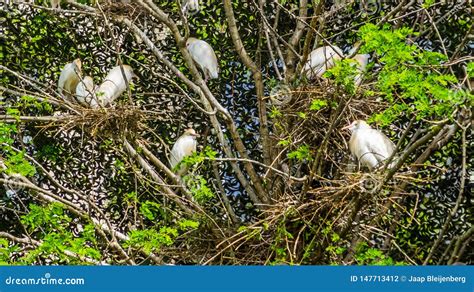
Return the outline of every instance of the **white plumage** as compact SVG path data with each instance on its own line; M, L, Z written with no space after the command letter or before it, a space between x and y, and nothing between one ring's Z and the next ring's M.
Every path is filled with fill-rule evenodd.
M335 46L322 46L312 51L309 56L307 61L302 69L302 73L305 74L308 79L312 79L316 76L321 77L326 71L334 66L336 60L340 60L343 55L342 51L339 47Z
M181 7L184 15L192 15L198 13L200 9L199 0L184 0Z
M361 165L369 167L370 170L372 170L381 164L381 163L392 155L395 149L395 145L384 134L377 130L370 127L365 121L358 120L347 126L342 129L349 129L352 133L349 143L349 147L352 155L356 157Z
M128 85L132 79L135 75L132 68L128 65L124 65L118 66L112 68L107 75L102 83L98 88L96 92L97 99L102 106L106 106L114 101L118 97L126 90ZM121 68L122 67L125 74L125 79Z
M354 78L354 82L356 87L357 87L361 84L363 79L363 75L370 58L370 54L358 54L351 58L357 62L357 74ZM349 51L349 55L351 55L357 47L356 45Z
M61 72L58 83L58 93L61 95L70 95L74 94L78 83L80 82L80 77L82 73L81 68L82 64L80 59L75 59L74 61L65 65Z
M186 156L192 155L192 153L196 151L197 145L196 137L200 136L193 130L195 129L189 128L179 137L173 146L170 155L170 163L172 170L180 163L182 159Z
M186 43L186 46L190 54L193 59L198 65L204 73L206 81L209 77L213 79L219 78L218 77L219 70L217 58L215 53L211 46L206 42L195 38L189 37Z
M369 61L370 55L368 54L359 54L353 57L353 59L358 63L357 66L357 70L358 74L354 77L354 82L356 87L357 87L362 83L363 77L364 72Z
M94 83L92 77L88 76L85 76L81 82L79 82L76 88L76 98L78 102L87 107L90 107L95 108L98 106L95 95L95 90Z

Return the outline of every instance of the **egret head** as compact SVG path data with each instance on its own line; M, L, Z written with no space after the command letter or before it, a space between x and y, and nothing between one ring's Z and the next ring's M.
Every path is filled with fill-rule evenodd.
M184 135L186 136L199 137L200 135L196 133L196 132L193 128L189 128L185 130Z
M139 80L141 79L135 74L135 73L131 66L127 65L126 66L130 68L130 71L132 75L132 82L134 79L138 81Z
M199 39L197 39L193 37L189 37L186 42L186 47L190 47L188 46L190 45L198 40Z
M342 130L348 130L352 132L359 129L369 129L371 128L365 121L361 120L357 120L342 128Z
M127 81L132 82L135 80L133 79L139 80L138 76L135 74L133 68L129 65L122 65Z
M82 66L82 63L80 59L78 58L74 60L73 63L78 70L80 71Z

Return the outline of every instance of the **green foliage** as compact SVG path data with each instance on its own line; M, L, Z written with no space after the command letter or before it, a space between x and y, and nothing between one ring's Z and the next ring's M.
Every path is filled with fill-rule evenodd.
M185 232L197 229L200 224L196 221L188 219L182 219L177 221L175 227L166 226L162 226L157 229L152 229L134 230L129 233L129 240L124 243L124 247L129 248L141 249L148 253L157 252L164 246L172 246L179 235L179 231ZM152 204L152 202L148 202L148 206L155 206L158 204Z
M176 229L168 227L162 227L159 231L152 229L134 230L129 233L129 240L125 242L124 247L132 247L138 249L143 249L147 253L155 252L159 250L163 246L169 246L173 244L175 239L178 235L178 231Z
M249 240L253 239L262 240L262 233L264 230L264 228L256 227L249 228L248 226L241 226L238 228L238 232L240 233L242 232L246 233L246 239Z
M381 266L389 265L393 265L395 264L392 258L383 254L380 250L373 248L368 247L367 243L363 242L357 246L355 254L355 257L354 257L359 265L383 265Z
M21 97L19 102L16 105L24 110L31 109L39 110L38 111L46 113L52 113L53 111L52 105L46 101L38 101L38 99L37 98L25 95Z
M183 177L183 180L186 184L196 201L200 203L204 203L215 197L204 176L200 175L195 171L190 171L188 174ZM175 170L180 170L183 164L187 167L191 167L195 170L206 160L214 160L217 154L218 153L208 146L202 152L198 153L193 153L193 155L184 157L182 161L175 167Z
M434 4L435 2L435 0L424 0L423 5L424 8L428 8Z
M384 126L390 124L399 117L415 113L418 119L429 118L442 118L449 117L456 107L467 102L472 102L473 98L472 94L454 87L458 81L455 76L435 69L448 59L445 55L435 52L424 51L413 45L407 44L406 39L409 35L417 35L411 28L402 28L393 30L386 24L382 29L373 24L365 24L358 32L364 43L362 51L370 52L374 51L383 66L378 76L377 87L382 97L392 105L382 113L378 113L370 119Z
M9 145L13 144L14 140L12 136L17 133L17 128L15 124L9 124L0 122L0 146L3 151L10 149Z
M96 241L95 228L93 224L86 224L78 235L74 235L70 229L72 219L65 211L64 205L60 203L55 202L44 206L39 206L31 203L29 213L21 217L21 221L30 234L35 235L41 240L41 244L36 248L26 253L19 261L21 264L31 264L42 258L49 258L53 255L57 258L55 263L84 264L88 264L79 258L64 254L66 250L79 256L97 260L101 259L101 255L96 246Z
M46 160L50 160L51 161L56 162L60 155L64 150L62 147L54 145L48 144L46 144L39 147L38 148L38 156Z
M148 219L151 220L155 220L155 219L159 213L160 214L163 212L161 208L161 205L155 202L150 201L146 201L140 205L140 213Z
M192 220L187 219L183 219L179 221L178 220L178 225L179 229L184 231L187 230L193 230L198 228L200 224L199 222Z
M396 243L412 258L421 262L424 260L427 255L426 239L430 237L433 232L437 234L440 230L433 230L433 222L428 210L426 210L426 203L429 201L425 197L420 203L420 205L414 206L409 211L412 216L408 216L401 219L400 226L396 232ZM412 236L417 233L416 237Z
M468 74L469 79L470 78L474 78L474 62L469 62L467 65L466 70Z
M122 160L118 159L117 158L114 162L114 165L115 169L119 175L123 174L127 174L126 173L125 163Z
M124 201L129 205L135 204L139 202L136 192L130 192L125 194L124 195Z
M27 177L32 176L36 174L36 170L34 166L25 158L25 151L16 151L11 147L14 142L13 136L17 133L17 127L12 124L0 123L0 149L4 152L3 157L3 162L7 168L6 170L0 169L0 173L4 171L8 174L19 174Z
M337 257L343 254L347 249L346 247L341 246L337 245L340 244L341 239L339 235L337 233L333 232L331 226L327 226L323 231L323 235L325 232L326 234L330 233L331 234L330 238L331 244L329 244L326 248L326 252L330 253L334 257L338 258Z
M185 156L182 160L174 169L174 170L178 170L184 165L188 167L198 167L198 165L202 163L206 160L214 160L217 154L217 152L213 150L212 149L211 147L207 146L203 151L198 153L196 152L189 156Z
M277 144L277 145L282 146L287 146L291 144L291 140L289 139L284 139L280 140Z
M20 120L20 111L16 108L10 107L6 109L6 114L15 118L17 121L18 123Z
M207 181L203 176L196 174L190 174L183 177L183 181L185 182L189 189L193 197L194 198L195 198L198 203L204 203L215 197L214 193L213 193L211 188L207 185Z
M287 154L288 158L293 159L295 159L299 161L305 161L303 160L311 161L312 159L312 157L309 145L303 145L299 147L298 148L298 149Z
M19 174L27 177L32 176L36 174L36 170L34 166L29 163L24 156L26 152L22 151L20 152L16 152L10 153L7 157L8 159L4 161L5 164L7 168L5 173L12 174Z
M69 225L71 218L64 213L64 206L60 203L55 202L50 204L45 207L33 204L30 204L29 209L30 209L29 213L23 216L22 217L21 221L25 226L30 233L40 230L46 233L52 232L57 230L62 231L66 230Z
M298 112L297 114L300 118L305 119L307 118L307 114L304 112Z
M16 244L10 245L9 241L8 240L4 238L0 238L0 265L10 265L14 263L11 259L11 256L19 251L20 249Z
M357 64L356 60L348 59L343 59L345 60L336 61L335 66L330 69L322 75L334 79L335 83L343 88L347 92L351 94L355 93L356 89L354 81L355 77L358 75Z
M286 216L278 224L274 236L274 241L271 246L271 248L275 253L275 261L271 264L282 264L280 263L289 264L293 264L292 262L288 262L287 241L291 241L294 238L292 234L287 230L286 225Z
M282 117L282 114L280 110L274 106L271 109L269 116L269 117L273 119Z
M328 104L326 100L319 99L315 99L311 101L310 110L313 111L318 111L323 108L327 106Z

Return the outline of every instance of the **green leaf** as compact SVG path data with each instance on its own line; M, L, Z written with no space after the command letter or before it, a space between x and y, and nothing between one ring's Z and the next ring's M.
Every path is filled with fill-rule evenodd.
M306 160L311 161L312 159L311 153L310 149L308 145L303 145L299 147L298 148L298 149L287 154L288 158L293 159L295 159L299 161L303 161Z
M162 212L161 207L161 205L155 202L149 201L145 201L147 202L142 203L140 207L140 211L146 218L150 220L154 220L155 219L157 214Z
M313 99L310 106L310 110L315 111L317 111L327 106L328 104L326 100L317 99Z

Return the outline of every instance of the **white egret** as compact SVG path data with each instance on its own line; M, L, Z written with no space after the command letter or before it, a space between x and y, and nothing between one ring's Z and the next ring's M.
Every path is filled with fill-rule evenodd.
M75 93L77 85L80 81L80 77L82 73L81 68L82 68L82 64L80 59L75 59L74 61L65 65L61 72L58 83L58 93L61 95L65 94L68 95L72 95Z
M352 155L356 157L361 165L366 166L371 170L375 169L378 166L385 160L391 156L395 150L395 146L392 141L387 138L382 132L372 128L363 120L357 120L342 129L351 130L352 134L349 143L349 148Z
M184 15L193 15L199 12L200 8L199 0L183 0L181 4L181 9Z
M175 143L172 148L171 153L169 158L171 167L173 169L179 164L184 157L189 156L196 152L197 144L196 138L200 135L196 133L194 129L190 128L185 130L183 134L179 137Z
M207 42L191 37L186 41L186 46L192 58L198 65L204 73L206 82L209 77L213 79L219 78L218 77L219 70L217 58L215 53L211 46Z
M131 81L133 77L137 77L134 73L132 68L128 65L120 65L112 68L107 75L101 85L97 88L96 93L97 98L99 102L102 106L106 106L111 103L124 92Z
M367 65L369 61L370 55L368 54L359 54L353 57L353 59L358 63L357 66L357 70L358 74L354 77L354 82L356 87L360 86L360 83L361 85L363 79L363 75L365 71Z
M76 88L76 98L78 102L85 106L95 108L99 105L98 104L96 100L95 91L97 87L94 87L94 83L92 77L88 76L85 76L81 82L79 82Z
M339 47L335 46L322 46L312 51L309 56L307 61L303 67L302 74L305 74L308 79L312 79L316 76L321 77L326 71L334 66L336 60L340 60L343 56L343 52Z
M351 58L357 62L357 74L354 78L354 82L356 87L357 87L361 84L363 79L363 75L370 58L370 54L358 54ZM356 48L356 46L354 46L349 52L349 56L353 53Z

